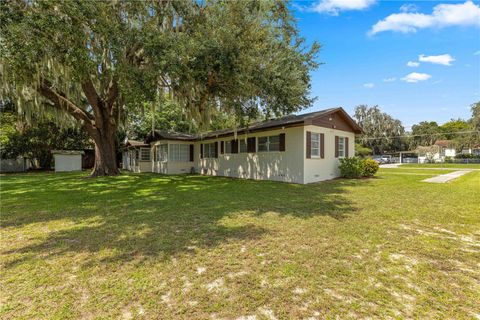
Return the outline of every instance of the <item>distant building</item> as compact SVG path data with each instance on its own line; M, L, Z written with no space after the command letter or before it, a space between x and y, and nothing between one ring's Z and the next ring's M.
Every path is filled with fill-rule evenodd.
M456 156L456 150L454 146L454 140L437 140L433 146L427 147L423 147L418 149L418 163L437 162L444 162L446 157L453 158Z

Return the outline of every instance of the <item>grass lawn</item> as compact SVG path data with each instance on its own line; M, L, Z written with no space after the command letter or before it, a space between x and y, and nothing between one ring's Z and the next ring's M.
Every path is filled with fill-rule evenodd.
M82 174L66 174L42 173L1 176L1 301L0 318L39 319L99 318L126 319L310 319L405 318L474 319L480 315L480 171L471 172L448 184L431 184L420 181L438 173L434 170L393 171L385 169L373 180L339 180L309 185L300 185L199 176L164 176L152 174L126 174L112 178L82 179Z
M478 163L463 164L461 163L436 163L418 164L412 163L414 164L403 164L399 167L421 168L452 168L456 169L460 168L461 169L480 169L480 164Z

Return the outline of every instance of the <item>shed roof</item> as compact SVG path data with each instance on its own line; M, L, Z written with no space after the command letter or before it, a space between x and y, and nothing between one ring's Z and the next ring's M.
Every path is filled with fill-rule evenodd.
M83 155L84 153L84 151L80 150L52 150L51 153L54 154L71 155Z

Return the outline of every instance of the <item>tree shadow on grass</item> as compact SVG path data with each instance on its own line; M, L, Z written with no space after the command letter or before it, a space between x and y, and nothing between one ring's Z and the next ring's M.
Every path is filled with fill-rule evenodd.
M12 176L2 179L2 228L17 228L28 224L64 220L68 226L48 234L47 238L35 244L8 251L3 254L22 254L21 258L12 260L5 264L7 268L39 255L43 256L62 255L69 253L93 253L101 255L100 261L107 263L122 262L147 258L167 259L180 252L193 252L191 247L212 247L232 239L253 240L263 236L269 230L250 224L231 226L221 223L222 218L243 213L258 215L270 212L302 218L325 215L341 221L357 211L346 196L348 187L358 184L365 185L368 181L338 180L309 185L290 184L268 181L256 181L194 175L167 176L152 174L126 174L121 176L92 179L79 179L79 174L41 174Z

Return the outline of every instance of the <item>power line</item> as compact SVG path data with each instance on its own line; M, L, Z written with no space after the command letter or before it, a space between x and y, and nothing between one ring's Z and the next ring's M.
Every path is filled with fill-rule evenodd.
M471 131L466 131L448 132L436 133L426 134L422 134L410 135L412 134L406 135L402 135L386 137L382 136L383 137L362 137L359 139L370 140L386 139L403 138L409 138L427 136L436 136L440 135L457 134L478 133L480 134L480 130L469 130Z

